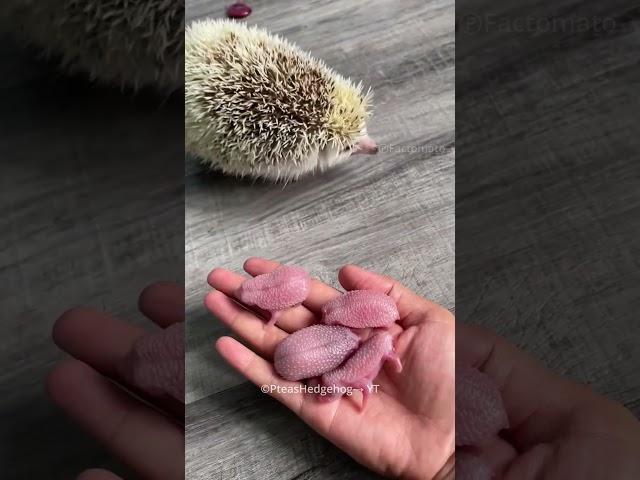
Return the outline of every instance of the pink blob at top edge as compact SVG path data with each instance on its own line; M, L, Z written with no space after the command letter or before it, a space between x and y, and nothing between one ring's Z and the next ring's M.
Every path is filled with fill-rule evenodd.
M240 2L235 2L237 3L232 4L227 7L227 15L229 18L238 19L244 18L248 16L253 12L250 6L244 3Z

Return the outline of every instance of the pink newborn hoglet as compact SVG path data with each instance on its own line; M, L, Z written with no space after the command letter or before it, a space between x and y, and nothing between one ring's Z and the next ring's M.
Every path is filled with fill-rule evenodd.
M294 381L317 376L336 368L358 347L360 340L358 336L347 328L338 326L314 325L297 331L280 342L276 348L274 355L274 366L279 375L288 380Z
M256 276L243 282L236 292L237 298L247 305L253 305L270 312L271 317L267 325L274 325L281 311L302 303L308 296L311 284L311 279L308 273L300 267L282 265L270 273Z
M362 389L363 400L362 409L366 406L368 396L371 392L373 379L377 376L385 361L389 360L393 362L398 373L402 370L402 364L393 347L393 336L387 332L380 332L370 337L342 366L322 375L322 384L326 387L351 387L357 389ZM324 400L332 400L337 398L340 394L334 394L327 397L320 397Z
M399 312L393 299L383 293L367 290L352 290L328 302L322 307L323 323L330 325L338 324L353 328L386 327L399 319Z
M185 376L184 353L184 323L178 321L167 328L145 334L136 341L132 350L119 367L122 374L130 383L152 396L168 395L184 403L184 386Z
M481 444L503 429L509 426L507 415L502 400L500 392L496 385L490 377L477 369L469 367L457 367L455 382L456 428L456 445L464 446Z

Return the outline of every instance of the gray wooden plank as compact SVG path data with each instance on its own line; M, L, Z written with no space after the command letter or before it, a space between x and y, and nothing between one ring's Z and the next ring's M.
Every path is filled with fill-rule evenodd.
M186 421L186 440L187 446L185 478L191 480L268 478L281 479L287 478L304 480L337 479L377 479L381 477L366 470L314 432L290 411L273 399L267 398L253 385L243 384L199 400L189 405Z

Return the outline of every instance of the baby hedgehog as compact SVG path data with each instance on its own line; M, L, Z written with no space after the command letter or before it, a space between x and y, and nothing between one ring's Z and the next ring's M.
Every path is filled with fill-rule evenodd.
M378 147L367 134L366 123L371 95L363 92L361 84L355 85L291 43L258 28L227 20L207 20L194 23L188 28L185 37L185 123L186 149L209 166L228 174L287 181L317 170L322 171L346 159L354 153L376 153Z

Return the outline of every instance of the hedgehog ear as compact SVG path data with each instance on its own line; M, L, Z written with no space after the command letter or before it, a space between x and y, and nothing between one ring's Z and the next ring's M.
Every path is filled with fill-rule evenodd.
M365 135L359 139L356 143L352 151L352 155L361 153L364 154L376 154L379 149L375 141L368 135Z

